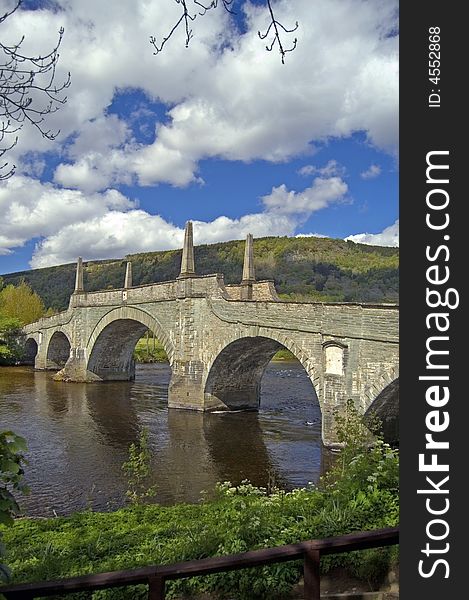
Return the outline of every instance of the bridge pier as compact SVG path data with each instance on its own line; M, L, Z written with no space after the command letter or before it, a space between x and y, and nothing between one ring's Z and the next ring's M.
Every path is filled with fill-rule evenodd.
M82 382L87 383L103 381L103 379L96 374L88 370L85 350L81 348L72 348L70 354L69 358L62 369L53 376L53 379L57 381L74 382Z
M195 360L183 361L185 360L176 360L172 365L172 374L168 390L168 407L173 408L202 411L206 411L204 400L204 396L203 375L205 370L204 365L201 361Z

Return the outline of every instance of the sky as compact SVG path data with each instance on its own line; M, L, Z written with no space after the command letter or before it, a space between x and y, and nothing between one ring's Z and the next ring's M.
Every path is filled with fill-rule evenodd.
M181 4L172 0L25 0L21 8L0 25L0 39L3 44L16 43L24 34L23 53L42 54L54 48L60 27L65 28L54 82L60 84L71 73L66 103L56 112L47 116L47 128L60 133L54 141L44 139L36 129L25 122L16 144L2 159L17 166L13 177L0 182L0 274L84 260L122 258L127 254L182 247L184 222L193 220L195 244L241 239L251 232L255 237L317 235L387 246L398 246L398 37L397 4L396 0L272 0L274 15L288 29L299 23L295 33L282 33L282 42L287 49L297 37L296 49L286 54L283 65L276 45L270 53L257 33L268 28L269 14L264 1L233 0L234 17L219 6L202 16L192 0L188 0L193 36L186 48L184 29L178 28L156 56L149 36L161 41L179 19ZM1 15L14 4L13 0L0 0Z

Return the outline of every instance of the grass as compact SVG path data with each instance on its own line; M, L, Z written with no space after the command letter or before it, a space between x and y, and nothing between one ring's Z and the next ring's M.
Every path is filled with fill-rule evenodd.
M150 338L142 337L137 343L134 352L134 359L139 363L168 362L168 357L163 347L156 338Z
M12 528L3 528L4 541L8 549L6 560L13 572L15 582L37 581L130 568L153 564L162 564L246 551L250 549L274 546L357 531L397 525L396 495L380 491L365 498L341 499L313 489L304 489L291 492L277 492L269 496L264 491L246 484L236 487L222 483L215 500L192 505L184 504L167 507L152 505L129 507L110 513L84 512L53 519L17 519ZM202 592L231 594L230 598L248 599L285 597L301 576L301 563L286 563L268 567L221 574L169 583L168 598ZM325 557L321 566L325 573L335 566L345 567L353 575L368 578L381 576L397 558L396 549L379 549ZM145 597L145 588L130 590L112 590L96 593L93 598L125 599Z

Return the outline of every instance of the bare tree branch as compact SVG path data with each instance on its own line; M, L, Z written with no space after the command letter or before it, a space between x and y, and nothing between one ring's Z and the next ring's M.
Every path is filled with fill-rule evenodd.
M213 0L208 6L204 3L197 0L194 0L194 3L202 8L203 12L198 14L202 16L209 10L213 8L217 8L218 4L218 0ZM233 15L237 14L230 8L234 0L222 0L222 3L227 12Z
M56 69L59 58L59 48L62 41L64 31L62 27L59 31L58 41L50 52L44 55L30 56L22 52L21 47L24 41L24 36L16 43L9 45L0 42L0 144L6 141L6 146L0 145L0 159L15 146L18 140L18 133L26 122L33 126L47 139L54 140L60 132L45 128L45 117L57 111L67 100L66 96L61 95L63 91L70 86L70 72L64 82L59 85L55 84ZM0 181L13 176L16 166L5 163L0 165ZM18 0L14 8L0 17L0 25L18 9L23 0Z
M278 21L275 18L270 0L266 0L270 14L271 21L267 29L263 35L259 30L258 33L259 38L263 40L267 38L271 33L273 28L273 37L269 45L265 46L267 51L272 51L273 48L276 42L278 43L282 64L285 64L285 54L294 50L297 44L297 38L294 39L292 47L285 49L282 43L279 30L280 27L285 33L292 33L298 29L299 25L297 21L293 29L288 29Z
M189 12L187 6L187 0L175 0L176 3L181 5L182 11L181 16L172 28L166 37L164 37L160 45L157 44L156 37L152 36L150 38L150 43L154 46L155 50L155 55L161 52L164 46L178 28L182 22L184 23L186 34L186 40L185 45L187 49L190 41L193 36L192 31L190 27L190 21L194 21L197 15L196 14L192 15Z
M181 15L167 35L162 40L158 45L156 36L150 36L150 42L155 49L154 55L161 53L166 43L172 36L183 22L186 34L185 43L186 49L189 45L190 41L193 37L193 32L190 26L190 22L193 22L197 16L204 16L208 10L216 9L221 4L228 13L235 15L236 13L232 10L233 0L213 0L209 3L202 0L193 0L193 4L199 8L197 13L196 10L191 14L188 7L188 0L175 0L175 2L181 6ZM295 49L297 44L297 38L294 39L291 48L285 48L281 40L281 29L285 33L292 33L298 29L298 21L293 29L288 29L275 18L271 3L271 0L266 0L267 5L271 21L265 33L258 32L259 38L265 40L269 35L273 35L272 39L266 47L266 51L271 51L277 42L281 56L282 64L285 64L285 55Z

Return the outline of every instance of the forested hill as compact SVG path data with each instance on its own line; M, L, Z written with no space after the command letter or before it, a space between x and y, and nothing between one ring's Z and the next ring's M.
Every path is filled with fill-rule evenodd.
M273 279L282 298L288 300L391 302L398 302L398 267L399 251L395 248L364 245L338 239L310 237L291 238L283 237L268 237L254 240L254 253L257 279ZM174 250L130 255L118 260L88 261L85 265L85 289L91 291L123 287L126 260L131 260L133 268L133 284L137 285L175 279L179 273L181 250ZM4 284L17 284L23 279L41 296L46 306L61 310L67 307L70 295L74 289L75 263L3 275ZM244 249L244 241L232 241L218 244L197 246L194 250L197 274L224 273L226 283L236 283L241 280Z

